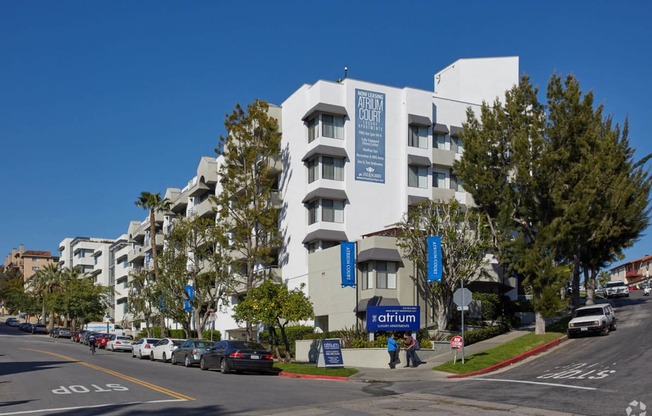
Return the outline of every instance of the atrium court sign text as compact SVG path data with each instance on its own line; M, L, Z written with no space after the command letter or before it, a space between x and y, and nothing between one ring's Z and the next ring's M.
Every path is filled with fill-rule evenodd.
M386 105L384 93L355 89L355 100L356 104L355 113L355 180L379 183L385 183L385 123Z

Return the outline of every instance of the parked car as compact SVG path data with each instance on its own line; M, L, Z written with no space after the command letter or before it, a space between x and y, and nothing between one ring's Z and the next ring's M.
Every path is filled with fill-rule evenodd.
M605 297L608 298L629 297L629 289L623 281L609 281L611 282L606 282L604 287Z
M608 304L596 304L594 305L581 307L575 310L573 317L569 322L567 335L569 339L581 334L589 334L596 333L607 334L612 330L616 330L616 317L613 308Z
M225 340L216 342L200 359L200 368L203 370L208 370L212 368L219 368L221 372L225 374L234 371L273 372L274 355L262 345L256 342L248 341Z
M32 334L48 334L49 332L45 324L36 324L34 325L33 325L31 330Z
M59 329L56 334L56 337L54 334L53 337L62 338L70 338L71 336L71 330L67 328L59 328Z
M23 331L26 332L31 332L33 325L30 323L23 323L18 326L18 329Z
M155 345L152 350L150 357L152 361L160 360L166 363L170 358L174 350L185 341L184 339L162 338Z
M16 327L20 324L19 323L18 319L14 317L10 317L5 320L5 324L12 327Z
M137 357L141 359L145 358L149 358L154 345L161 339L157 338L141 338L133 344L132 357Z
M195 339L189 339L184 342L176 349L172 353L171 360L170 358L171 364L175 365L178 363L182 363L187 367L194 365L199 364L201 356L209 350L213 343L210 341Z
M52 337L57 337L58 332L60 329L60 327L54 327L50 330L49 331L49 336Z
M112 334L106 346L106 349L112 351L132 351L132 339L126 336L119 336L115 334Z
M83 330L75 330L71 335L71 341L79 343L81 343L83 336L87 331Z
M96 335L95 340L95 344L96 348L105 348L110 338L111 334L105 333L100 333Z

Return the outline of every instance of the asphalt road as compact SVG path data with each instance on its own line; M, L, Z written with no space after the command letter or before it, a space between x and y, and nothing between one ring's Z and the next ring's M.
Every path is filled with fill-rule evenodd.
M631 298L615 301L619 329L606 336L597 336L570 340L549 352L502 371L475 378L430 382L367 383L362 382L297 379L263 375L224 375L218 372L135 359L128 353L114 353L102 350L92 357L87 347L66 340L28 334L0 324L0 416L17 415L190 415L241 415L245 414L328 415L387 415L408 412L412 415L431 414L462 415L626 415L627 406L631 408L630 415L641 415L641 403L652 405L649 377L652 352L648 347L651 341L652 300L634 291Z

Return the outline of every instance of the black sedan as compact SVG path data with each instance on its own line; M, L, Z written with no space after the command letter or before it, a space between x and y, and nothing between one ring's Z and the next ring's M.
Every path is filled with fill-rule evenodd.
M201 356L200 363L201 370L208 370L212 368L219 368L221 372L225 374L234 371L238 372L249 371L263 373L269 373L273 372L274 357L264 346L258 343L250 341L225 340L216 342L206 353Z
M210 341L195 339L188 339L172 352L171 359L171 363L175 365L182 362L187 368L194 364L199 364L201 356L208 351L214 344Z

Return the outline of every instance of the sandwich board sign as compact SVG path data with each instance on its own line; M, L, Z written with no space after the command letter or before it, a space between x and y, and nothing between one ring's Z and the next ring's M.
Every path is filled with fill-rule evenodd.
M319 354L317 362L317 367L326 367L339 368L344 367L340 339L321 339L319 346Z

